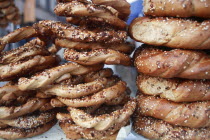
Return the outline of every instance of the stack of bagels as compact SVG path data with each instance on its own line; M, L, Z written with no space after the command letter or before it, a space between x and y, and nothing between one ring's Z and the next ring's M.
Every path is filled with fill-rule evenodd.
M11 22L15 24L19 24L20 22L20 16L19 9L15 6L14 1L15 0L0 0L0 27L5 28L3 27L7 27L8 23L10 23Z
M130 97L130 90L127 86L126 82L122 81L118 76L114 75L112 69L104 68L104 64L109 64L131 66L132 62L130 55L135 47L126 42L127 36L127 26L125 21L130 13L129 9L130 5L124 0L110 0L106 1L96 0L91 1L81 0L58 0L54 11L59 16L65 16L68 23L46 20L36 23L32 26L24 27L16 30L5 36L0 39L0 49L1 53L0 62L0 77L1 81L5 81L10 80L11 82L2 87L1 95L4 95L4 88L11 86L8 90L16 91L18 92L8 93L8 96L2 96L2 100L11 96L12 100L17 100L18 104L11 105L12 109L16 110L28 107L27 101L23 103L19 99L22 95L31 97L29 99L35 98L40 101L45 100L49 102L43 107L46 111L55 110L56 117L67 138L72 139L116 139L119 130L124 126L128 125L130 118L134 111L136 106L136 101ZM37 37L23 46L7 52L3 51L7 44L17 42L23 39L33 38L31 37ZM3 133L0 137L10 139L30 137L41 133L13 136ZM56 54L61 48L65 48L64 55L64 59L69 62L62 64L58 64L59 60ZM38 113L42 113L41 109L36 109ZM27 111L29 116L32 112ZM7 106L7 104L3 104L2 107ZM14 109L13 105L19 107ZM53 44L50 48L48 44ZM6 131L6 127L1 130ZM11 118L2 118L6 120ZM13 129L13 126L7 127ZM20 128L24 130L29 128ZM21 122L22 118L17 121ZM5 113L3 110L1 115ZM46 123L43 122L44 127Z
M136 18L131 24L129 28L129 32L133 39L140 42L145 43L135 51L134 58L134 63L139 73L137 80L138 93L137 100L137 107L133 125L134 131L143 136L150 139L190 139L210 139L210 62L209 50L210 46L210 1L206 0L188 0L184 1L180 0L144 0L144 10L145 17Z
M46 47L46 43L38 38L35 38L22 46L12 50L8 51L4 51L0 53L0 81L7 81L8 83L0 88L0 138L9 139L14 139L25 138L35 136L43 133L50 129L56 122L56 112L50 104L50 99L45 99L37 97L36 94L39 92L35 90L21 90L18 85L18 79L23 76L30 76L45 69L50 68L57 65L60 59L54 54L49 51Z
M104 1L98 0L88 1L84 0L80 1L76 0L59 0L54 10L57 16L65 16L67 22L74 25L85 33L80 35L79 31L74 30L71 36L77 36L78 38L73 40L68 38L67 32L60 32L61 36L55 39L55 46L66 48L64 52L64 59L72 62L76 65L70 74L73 75L72 80L76 83L51 86L42 90L43 94L57 95L51 102L52 105L56 107L66 107L66 112L61 112L56 115L60 126L66 135L67 138L74 139L78 139L82 138L89 139L116 139L119 129L129 123L130 117L134 112L136 104L134 100L129 97L130 91L125 82L121 80L118 76L113 75L113 71L107 68L103 68L104 64L131 66L132 62L129 55L133 51L134 47L128 43L125 42L127 37L126 26L125 21L130 13L130 4L124 0L112 0ZM79 73L84 71L84 67L93 69L85 74ZM66 72L67 75L70 72ZM97 34L92 34L92 32Z

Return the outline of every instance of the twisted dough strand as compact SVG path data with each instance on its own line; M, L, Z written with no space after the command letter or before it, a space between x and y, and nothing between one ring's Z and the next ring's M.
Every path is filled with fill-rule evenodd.
M88 67L83 66L75 63L66 63L66 64L56 67L49 69L46 70L33 76L30 78L20 78L18 82L18 86L20 90L29 90L41 88L45 86L53 83L58 79L65 74L70 73L68 74L74 75L78 75L85 74L92 71L96 71L102 68L103 65L99 65Z
M55 112L51 112L53 111L49 112L44 112L36 114L34 114L27 116L22 116L14 119L6 120L0 120L0 122L6 125L18 128L30 129L31 128L37 127L41 125L43 125L51 121L55 118Z
M157 0L145 0L144 3L144 14L148 16L150 15L153 16L159 16L182 17L194 17L210 18L210 12L209 7L210 5L210 1L206 0L205 1L199 0L193 1L195 0L181 1L177 0L173 1L163 0L155 1Z
M89 3L84 3L77 1L70 1L72 2L64 3L60 3L55 7L54 12L59 16L75 16L95 18L99 20L99 21L102 20L102 21L117 27L121 29L123 29L126 27L126 23L122 20L118 18L118 12L114 9L112 7L108 7L104 5L97 5Z
M205 20L201 22L199 22L195 20L189 20L178 18L158 17L154 18L146 17L139 17L132 21L131 25L129 27L129 32L132 38L136 40L137 41L147 44L157 46L164 46L174 48L195 49L210 49L210 20Z
M28 42L22 46L15 49L9 50L11 51L2 52L0 58L0 64L8 64L14 62L20 61L22 59L29 58L27 57L32 57L38 55L49 55L49 53L45 47L45 43L38 38L37 38L35 39L34 39Z
M160 120L149 117L136 116L134 119L133 127L135 132L149 139L158 139L167 140L171 139L176 140L202 140L209 139L210 135L210 129L209 127L196 129L195 128L183 127L171 125L167 123L162 120Z
M56 121L52 121L48 123L34 128L28 129L23 129L10 127L5 129L1 129L0 132L0 137L6 139L15 139L26 138L31 137L42 134L43 133L47 131L55 125Z
M73 107L86 107L101 104L105 103L115 98L116 98L126 90L126 83L122 81L119 81L114 85L108 88L106 88L99 92L91 96L87 96L82 98L76 99L70 99L61 97L57 97L60 101L68 106Z
M210 114L210 103L209 101L205 102L183 103L177 103L171 102L165 99L157 98L153 96L145 96L141 95L139 96L138 97L138 112L143 115L147 116L151 116L156 118L161 119L171 124L190 127L193 128L206 127L210 127L210 118L209 120Z
M170 78L177 77L189 79L210 79L210 56L203 52L188 50L175 49L168 51L164 51L163 49L159 49L152 47L146 46L136 51L135 58L135 62L134 62L137 68L138 72L139 72L152 76L157 76L165 78Z
M23 75L27 75L32 74L39 71L49 67L54 66L57 64L58 60L59 60L57 56L42 56L38 55L28 60L26 60L15 62L5 65L0 66L0 81L5 81L14 79Z
M114 50L128 54L129 54L134 50L134 46L128 43L109 44L95 43L88 43L76 42L65 39L56 38L55 40L55 44L60 47L72 49L79 50L87 50L104 49L110 49Z
M14 43L19 41L23 39L31 38L32 37L36 37L38 35L35 29L32 27L26 26L28 27L25 27L17 29L16 30L1 38L0 39L0 52L4 49L5 45L9 43Z
M68 39L73 41L84 42L90 42L109 43L120 43L124 42L127 37L127 33L124 31L107 31L109 30L101 31L93 31L85 29L82 29L69 24L65 24L60 22L46 20L44 21L40 21L40 22L33 25L33 26L39 34L40 35L46 36L50 34L52 34L57 38Z
M133 114L136 105L135 101L128 101L123 107L122 109L118 110L115 111L109 114L105 114L98 116L96 116L94 117L89 114L85 113L84 111L74 108L68 108L70 111L71 116L73 121L78 125L82 127L89 128L93 128L96 130L102 131L105 130L109 129L112 125L121 123L129 118L131 114Z
M28 99L27 103L24 104L20 106L16 107L12 106L13 107L0 107L0 119L12 119L26 114L31 113L37 110L42 107L45 103L47 103L48 100L44 99L33 98L29 100Z
M157 96L158 95L162 98L167 98L165 99L171 100L175 102L184 102L201 101L210 100L210 88L209 90L210 85L210 81L206 80L207 81L199 80L193 80L173 79L167 79L158 77L154 77L143 75L142 74L138 76L137 81L137 86L138 88L141 92L142 93L149 95L153 95Z
M83 65L91 65L103 63L108 64L119 64L127 66L130 66L132 63L131 58L129 56L114 50L110 49L101 49L93 50L89 52L79 52L75 50L71 49L66 49L64 53L64 57L66 60L76 62Z
M74 86L70 85L53 85L52 87L46 88L40 91L46 94L56 95L60 97L73 98L77 98L88 95L92 94L99 91L103 89L107 83L107 79L105 78L101 78L94 81L88 83L75 85Z

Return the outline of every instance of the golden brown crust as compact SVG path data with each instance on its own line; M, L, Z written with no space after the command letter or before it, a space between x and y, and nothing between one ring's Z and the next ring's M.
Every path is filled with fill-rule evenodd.
M38 55L49 55L49 53L45 47L46 44L38 38L34 39L30 41L22 46L15 49L13 49L9 51L7 51L0 53L1 54L0 59L0 64L8 64L10 63L19 61L25 59L29 57L32 57Z
M210 59L209 55L203 52L188 50L175 49L167 51L168 50L159 49L149 46L145 46L141 48L140 48L136 51L135 58L135 65L138 71L139 72L152 76L157 76L165 78L171 78L176 77L190 79L210 79Z
M203 102L185 103L177 103L169 101L165 99L157 98L153 96L139 95L137 99L137 104L138 102L137 109L137 113L138 113L145 116L149 116L164 120L168 123L175 125L191 127L191 128L210 127L210 119L209 121L210 113L210 101Z
M103 90L96 93L90 96L86 96L78 99L70 99L61 97L57 97L60 101L68 106L73 107L86 107L101 104L106 103L106 102L118 97L118 96L124 92L125 92L126 88L126 83L122 81L120 81L110 87L103 89Z
M24 104L16 107L16 106L7 107L5 106L0 107L0 119L13 119L20 116L31 113L37 110L42 107L42 106L48 102L48 100L46 99L32 98L30 99Z
M103 68L105 69L99 70L101 71L91 72L83 76L84 78L84 82L91 82L99 78L103 78L103 77L107 78L112 76L113 74L113 73L112 69L108 68Z
M126 27L126 23L122 20L118 18L118 12L114 9L112 7L108 7L104 5L97 5L90 3L84 3L77 1L70 1L72 2L65 3L61 3L57 4L54 10L55 13L59 16L75 16L88 18L92 20L93 20L93 18L98 21L102 21L102 23L104 22L117 27L121 29L125 29Z
M135 116L134 119L133 127L135 132L149 139L154 139L169 140L173 139L174 140L205 140L210 138L210 128L199 128L199 129L184 127L177 126L173 126L161 120L156 119L149 117Z
M33 26L39 34L44 36L47 35L51 34L55 35L55 37L59 38L68 39L73 41L84 42L91 42L110 43L120 43L124 42L127 37L127 35L126 31L119 31L121 30L116 31L112 30L113 31L104 30L106 31L93 31L85 29L82 29L69 24L65 24L60 22L52 21L44 20L46 21L40 21L40 22L33 25Z
M110 129L106 131L99 131L89 128L83 128L74 124L66 122L60 122L59 124L62 129L64 132L67 138L72 139L79 139L83 138L97 140L115 140L116 138L117 131L124 125L121 124L120 128L119 125L113 127L113 129ZM126 123L122 123L125 125L127 122L126 120ZM114 135L114 139L113 137Z
M85 52L79 52L75 50L71 49L66 49L64 53L64 57L66 60L76 62L82 65L93 65L102 63L107 64L119 64L127 66L130 66L132 63L131 58L127 55L111 49L101 49L93 50L88 52L84 51Z
M52 121L48 123L37 127L36 128L26 129L13 128L11 127L4 129L0 129L0 137L6 139L15 139L26 138L31 137L42 134L43 133L47 131L54 125L55 125L56 121Z
M16 30L1 38L0 39L0 53L3 50L6 44L11 43L17 42L23 39L25 39L37 36L37 34L36 30L32 27L26 26L28 27L25 27L17 29Z
M100 78L91 82L75 85L53 85L42 89L41 92L45 93L46 94L55 95L60 97L71 98L78 98L84 96L90 95L96 92L98 92L104 88L107 84L108 80L105 78Z
M114 125L120 124L125 121L128 120L133 113L135 109L136 105L136 102L131 100L132 101L129 101L124 105L122 109L119 109L114 111L109 114L103 114L98 116L93 116L79 109L68 107L71 117L74 123L78 125L79 126L86 128L93 128L96 130L100 131L104 131L110 129L111 126Z
M0 122L8 126L19 128L29 129L32 128L37 127L41 125L43 125L55 119L55 114L56 116L55 112L51 111L50 112L48 111L49 112L44 112L36 114L26 115L28 116L22 116L14 119L6 120L0 120Z
M94 71L100 70L103 66L104 65L97 65L89 67L88 66L84 66L74 63L67 63L63 65L62 65L49 69L46 70L40 73L36 74L30 78L20 78L18 82L18 86L20 90L26 90L42 88L43 87L53 83L58 79L65 74L78 75L85 74L89 72Z
M193 20L189 20L177 18L157 17L156 18L144 17L140 17L133 20L133 21L130 26L129 29L130 36L137 41L156 46L165 46L173 48L195 49L210 49L210 20L205 20L201 22L200 22Z
M121 18L123 20L127 20L128 16L129 16L131 11L130 10L130 4L125 0L93 0L91 1L95 4L102 5L110 6L117 10L119 13L119 18Z
M25 75L29 75L42 70L56 65L58 62L59 61L58 56L42 56L38 55L30 59L26 60L24 60L0 66L0 81L6 81L18 78L19 77Z
M128 54L132 53L133 49L134 51L134 46L132 44L126 43L109 44L95 43L88 43L76 42L65 39L56 38L55 41L55 45L56 45L60 47L72 49L81 50L87 50L104 49L109 49L107 48L111 49L121 52Z
M136 83L138 88L141 92L142 93L149 95L160 96L161 98L165 98L169 100L171 100L175 102L184 102L203 101L210 100L210 91L209 86L210 88L210 82L207 80L192 80L174 79L176 78L170 79L163 79L165 78L147 76L142 74L140 74L137 79Z
M144 0L144 10L143 10L145 15L156 16L160 16L179 17L193 17L191 16L206 18L210 18L210 1L206 0L202 1L203 0L189 0L185 1L175 0L171 1L167 0Z

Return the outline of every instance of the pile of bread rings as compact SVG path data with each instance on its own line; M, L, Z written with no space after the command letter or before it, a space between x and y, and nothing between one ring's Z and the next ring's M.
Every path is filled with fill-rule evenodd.
M0 27L4 28L8 26L9 25L7 24L11 22L15 24L20 24L20 19L21 21L20 17L19 10L16 6L15 7L14 0L0 0Z
M190 139L210 139L210 133L210 59L208 50L210 49L210 1L199 1L187 0L189 1L163 0L156 1L154 0L144 0L144 13L147 17L140 17L135 19L131 24L129 28L129 32L133 39L145 43L144 45L137 49L134 55L134 62L139 74L137 78L137 86L139 90L137 100L137 107L133 125L135 132L150 139Z
M95 1L58 0L58 4L55 8L55 13L60 16L66 16L66 20L70 23L64 23L56 21L44 20L29 26L20 28L1 38L0 39L0 81L10 81L6 85L0 88L0 125L2 125L0 129L0 137L7 139L14 139L30 137L43 133L51 128L55 123L56 117L59 122L59 124L68 138L73 139L78 139L82 138L89 139L115 139L120 128L129 124L129 120L135 109L136 105L136 100L130 97L130 90L127 86L126 82L122 81L118 76L114 75L112 69L108 68L104 68L104 64L117 64L127 66L132 66L132 60L129 55L133 52L134 48L130 43L126 42L127 36L126 25L125 21L130 13L130 4L123 0ZM34 38L22 46L9 51L3 51L8 43L13 43L30 38ZM59 65L60 59L56 54L62 48L66 48L64 52L64 59L71 62Z

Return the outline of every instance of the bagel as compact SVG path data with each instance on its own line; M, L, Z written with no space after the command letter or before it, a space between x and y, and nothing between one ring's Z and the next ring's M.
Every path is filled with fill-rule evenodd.
M181 126L185 126L193 128L209 127L210 125L210 118L209 120L210 112L210 103L209 101L203 102L183 103L177 103L169 101L165 99L158 98L153 96L139 95L137 98L137 103L138 101L137 108L137 112L142 115L146 116L150 116L155 118L164 120L165 121L170 124Z

